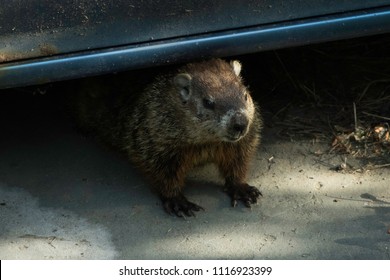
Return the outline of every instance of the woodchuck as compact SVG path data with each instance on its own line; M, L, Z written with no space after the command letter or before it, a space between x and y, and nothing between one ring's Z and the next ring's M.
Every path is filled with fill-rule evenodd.
M259 144L262 124L259 112L240 76L241 64L237 61L227 62L218 58L206 61L188 64L168 74L159 75L134 101L134 93L115 93L98 89L90 88L78 95L77 108L77 117L80 127L91 131L126 153L129 158L145 175L157 189L162 201L164 209L170 214L175 214L180 217L193 216L195 211L203 210L203 208L187 200L182 192L186 175L193 166L214 162L225 180L225 190L231 198L232 206L236 206L239 200L249 207L256 202L261 194L257 188L248 185L245 180L249 164Z

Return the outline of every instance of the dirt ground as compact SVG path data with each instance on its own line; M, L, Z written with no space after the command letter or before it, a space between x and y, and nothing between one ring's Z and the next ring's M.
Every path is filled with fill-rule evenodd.
M261 105L265 123L261 145L248 177L250 184L258 187L264 196L258 204L249 209L242 206L231 208L228 196L223 192L222 183L213 166L198 168L189 175L185 193L188 199L204 207L195 218L182 219L170 216L162 210L161 202L143 179L125 158L93 139L78 132L67 117L55 92L61 90L61 85L3 91L0 95L0 259L390 259L390 200L388 154L380 158L358 158L352 155L332 152L332 135L325 133L319 116L333 115L332 107L304 109L312 105L294 93L284 95L275 91L257 97ZM318 124L317 132L303 127L299 131L290 125L301 118L306 111L312 118L311 124ZM260 65L252 64L244 75L253 92L261 89L260 82L253 73ZM264 59L264 53L255 57L242 57L245 66L250 60L255 63ZM274 118L286 112L289 107L287 118Z

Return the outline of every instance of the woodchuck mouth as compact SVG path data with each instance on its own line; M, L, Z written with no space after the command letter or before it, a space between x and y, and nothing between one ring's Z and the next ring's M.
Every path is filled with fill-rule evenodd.
M246 135L248 131L248 127L247 123L235 123L235 124L228 128L227 135L223 137L229 142L236 142L242 139Z
M231 110L226 113L221 122L222 124L223 122L224 130L223 137L224 141L231 142L236 142L238 141L246 135L249 129L249 120L246 114L236 110L236 111Z
M229 135L224 137L224 141L229 142L237 142L242 139L245 135L241 134L239 135Z

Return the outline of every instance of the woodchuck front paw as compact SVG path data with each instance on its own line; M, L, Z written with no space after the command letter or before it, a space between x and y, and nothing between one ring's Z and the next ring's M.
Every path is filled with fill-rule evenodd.
M166 212L171 215L174 214L179 217L185 218L185 216L195 216L194 210L195 211L205 210L200 206L198 205L188 201L183 195L178 195L178 196L171 198L162 198L163 206Z
M237 204L239 199L243 202L246 207L250 208L252 204L256 204L258 199L262 194L258 189L245 183L244 184L232 185L227 185L225 190L231 198L231 203L234 208Z

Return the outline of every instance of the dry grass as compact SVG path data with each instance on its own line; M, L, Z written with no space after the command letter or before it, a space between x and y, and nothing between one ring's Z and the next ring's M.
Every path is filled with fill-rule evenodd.
M328 154L339 154L351 156L362 160L365 164L363 168L383 168L390 167L390 52L390 36L386 35L331 43L279 51L273 53L273 65L271 69L275 81L279 81L272 91L291 91L291 101L277 110L273 114L273 120L282 126L280 134L294 139L299 138L309 138L315 141L328 141L329 145ZM341 163L340 169L348 165Z

